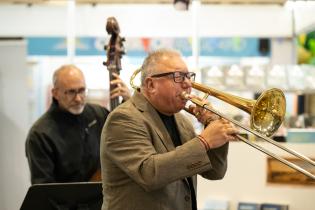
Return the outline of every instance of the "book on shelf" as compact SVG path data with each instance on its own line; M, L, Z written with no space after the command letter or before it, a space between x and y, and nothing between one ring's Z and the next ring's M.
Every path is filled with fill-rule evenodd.
M240 202L239 201L237 210L260 210L260 204L251 202Z
M217 200L213 199L209 199L204 203L204 207L199 210L229 210L229 201L225 200Z
M266 203L262 203L261 206L260 210L289 210L289 206L286 204L280 204Z

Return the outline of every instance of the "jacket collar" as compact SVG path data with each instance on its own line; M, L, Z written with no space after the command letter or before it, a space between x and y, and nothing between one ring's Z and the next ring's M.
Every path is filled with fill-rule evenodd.
M159 115L157 111L141 92L135 91L134 95L132 96L131 101L138 110L143 114L144 118L148 119L153 126L156 132L165 146L168 151L174 150L175 148L168 132L164 125L164 124ZM186 132L189 130L185 125L184 121L185 121L183 116L179 113L175 113L177 114L174 114L175 120L178 130L182 143L183 143L189 140L189 134Z

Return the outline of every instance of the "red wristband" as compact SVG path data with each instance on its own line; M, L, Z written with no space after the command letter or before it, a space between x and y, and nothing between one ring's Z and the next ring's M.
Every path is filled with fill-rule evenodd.
M201 142L202 142L205 147L205 148L207 151L211 148L210 147L209 143L204 139L205 138L200 135L196 136L198 137Z

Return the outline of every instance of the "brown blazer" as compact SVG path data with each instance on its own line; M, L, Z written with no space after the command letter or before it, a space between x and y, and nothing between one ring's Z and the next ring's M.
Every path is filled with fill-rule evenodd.
M223 178L227 167L227 158L228 144L217 149L211 150L207 153L204 147L199 141L189 120L179 113L175 114L175 118L183 145L175 148L169 135L164 125L157 112L141 93L136 92L132 98L115 109L109 116L103 128L101 140L101 161L103 188L103 203L102 210L191 210L191 202L189 186L185 177L192 176L196 191L196 174L200 174L206 178L215 180Z

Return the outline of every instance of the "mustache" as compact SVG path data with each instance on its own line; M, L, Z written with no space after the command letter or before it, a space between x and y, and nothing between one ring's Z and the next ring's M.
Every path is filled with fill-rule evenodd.
M81 105L85 105L85 102L77 102L75 101L71 103L70 106L76 106Z

